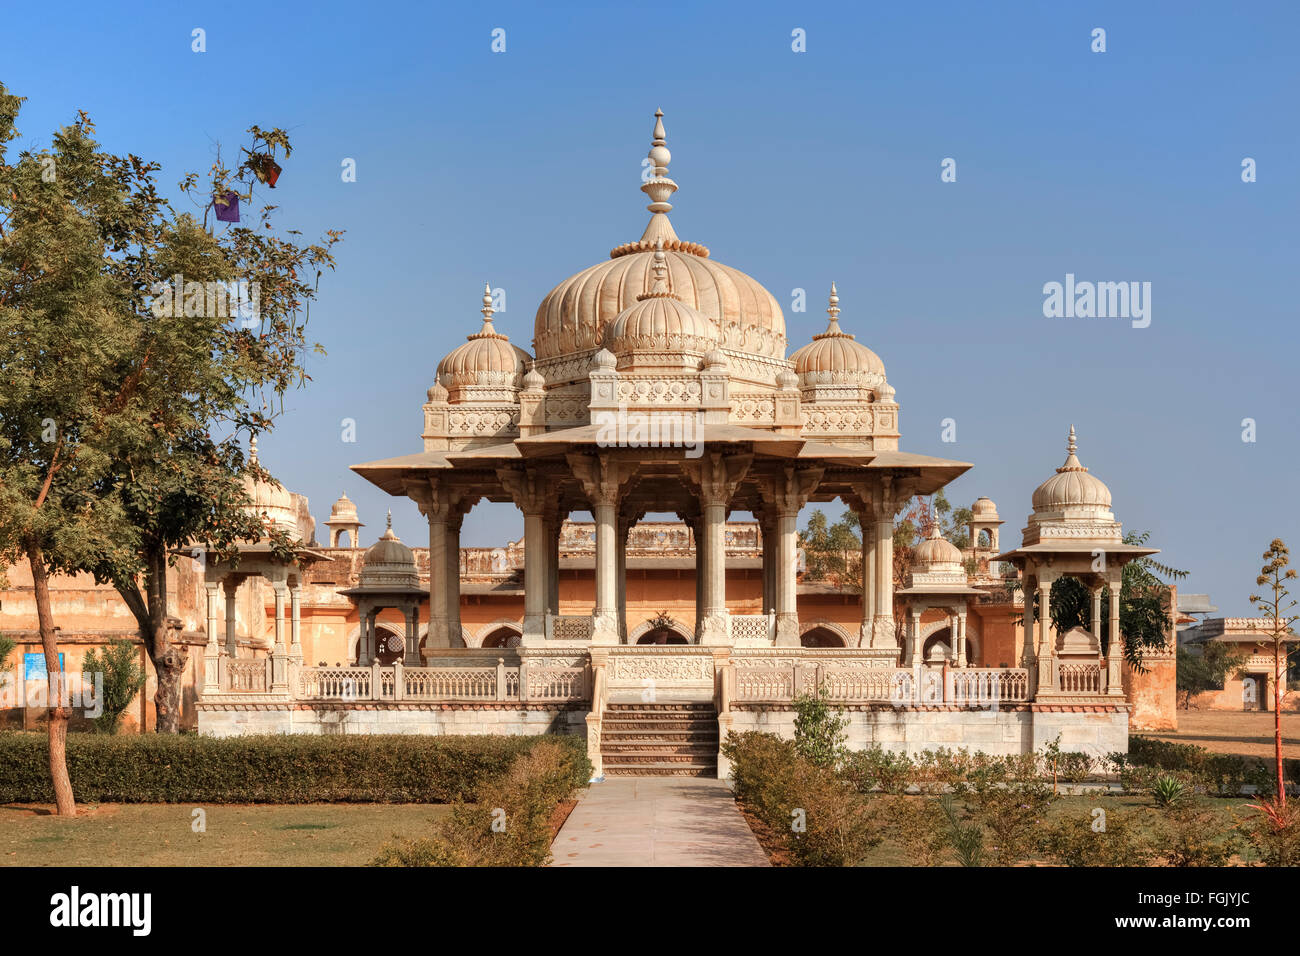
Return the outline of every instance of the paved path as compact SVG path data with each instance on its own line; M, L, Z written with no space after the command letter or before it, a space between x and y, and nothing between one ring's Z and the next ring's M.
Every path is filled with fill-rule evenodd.
M679 777L609 777L583 792L552 846L553 866L769 866L766 856L735 805L728 783L716 779Z

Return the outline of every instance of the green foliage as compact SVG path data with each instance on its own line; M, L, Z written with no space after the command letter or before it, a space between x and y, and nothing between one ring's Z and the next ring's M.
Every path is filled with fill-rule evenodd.
M1260 861L1267 865L1286 867L1300 866L1300 804L1294 801L1283 804L1276 799L1250 806L1250 812L1239 819L1239 826Z
M1039 850L1050 862L1069 867L1114 867L1147 865L1153 859L1155 852L1151 842L1143 836L1134 818L1122 811L1112 810L1106 813L1103 827L1097 828L1097 818L1091 815L1073 814L1045 826L1039 841Z
M880 829L869 801L832 771L800 755L791 741L785 741L773 735L752 732L728 735L722 746L723 755L731 761L736 797L780 839L797 866L842 866L859 864L871 848L881 843Z
M916 768L912 760L908 755L882 749L878 744L861 751L851 751L846 757L840 774L862 795L878 792L895 795L904 793L911 785Z
M799 544L804 551L806 566L805 579L823 581L847 593L861 593L861 567L862 545L858 518L847 509L832 525L820 509L814 509L809 516L805 530L799 532Z
M941 865L950 844L949 822L940 803L926 796L889 796L883 798L883 817L893 840L903 848L910 865L925 867Z
M1189 799L1184 799L1176 804L1167 806L1156 826L1155 844L1166 865L1176 867L1215 867L1227 865L1241 848L1240 841L1236 834L1222 831L1219 816L1212 810Z
M1222 796L1239 796L1247 785L1253 786L1259 793L1270 794L1276 789L1270 769L1256 758L1215 753L1198 746L1164 741L1135 735L1130 738L1128 755L1112 755L1111 762L1119 774L1121 785L1131 793L1151 789L1159 777L1165 774L1173 774L1190 789ZM1300 760L1287 760L1288 779L1300 781Z
M939 801L945 820L947 841L959 864L964 867L977 867L983 864L983 832L978 824L965 824L960 817L952 795L944 795Z
M516 756L529 751L541 740L553 740L576 751L574 775L591 774L585 759L585 743L578 737L363 735L277 735L216 738L193 735L109 735L73 733L67 739L69 774L80 799L92 802L227 803L392 802L448 802L469 799L486 779L504 773ZM0 803L53 801L48 768L48 745L43 735L0 731Z
M98 654L92 649L85 654L82 668L83 680L97 680L101 688L98 695L101 713L93 720L97 730L103 733L117 733L121 718L139 691L144 687L147 677L145 670L138 662L136 644L128 639L115 639Z
M537 740L530 750L517 756L503 774L484 781L477 789L473 803L457 802L448 818L440 822L432 838L405 840L397 838L383 845L371 865L384 866L542 866L550 861L551 818L558 803L568 798L589 779L591 768L583 750L563 744L556 737Z
M1187 786L1176 777L1169 775L1163 775L1157 778L1152 788L1152 794L1157 807L1172 808L1184 803L1189 795Z
M794 724L795 748L799 755L821 767L834 769L842 763L847 753L846 747L848 718L844 717L842 709L832 710L823 688L819 688L816 694L803 693L795 696L793 706L796 713Z
M1012 866L1030 856L1037 844L1037 833L1054 798L1053 790L1039 778L1038 754L1000 757L990 757L981 754L982 760L972 767L966 779L955 788L957 795L964 799L971 818L985 830L989 849L997 865Z
M9 658L18 644L12 639L0 634L0 674L6 671L13 665Z
M1176 690L1183 700L1184 708L1190 707L1191 699L1202 692L1223 689L1225 679L1245 662L1245 655L1237 652L1228 644L1217 641L1208 641L1200 645L1200 653L1193 653L1181 647L1176 650Z

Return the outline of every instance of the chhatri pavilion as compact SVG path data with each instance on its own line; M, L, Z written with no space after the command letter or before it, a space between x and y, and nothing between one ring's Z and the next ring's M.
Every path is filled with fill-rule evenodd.
M484 293L481 325L439 363L422 410L421 443L402 455L353 466L356 473L390 495L412 499L428 523L428 541L412 548L388 530L368 549L360 548L358 510L344 495L330 512L328 549L317 546L303 501L279 488L254 489L267 519L299 527L302 546L287 566L206 564L199 587L207 594L194 679L198 730L217 735L249 732L582 733L598 770L607 773L726 773L717 745L728 730L792 731L794 696L820 690L849 715L850 745L917 751L942 745L1017 754L1059 738L1064 750L1125 751L1138 677L1123 663L1117 585L1124 564L1154 551L1124 544L1106 486L1080 463L1071 427L1066 462L1035 491L1021 546L999 552L1000 515L987 497L973 505L970 546L962 551L933 531L895 582L895 516L916 496L934 494L972 465L901 450L900 407L881 358L842 326L838 289L830 282L827 329L791 352L780 304L758 281L676 233L669 216L675 191L662 114L656 113L645 192L650 217L641 234L555 286L538 305L530 354L496 327L491 293ZM862 533L861 580L844 589L804 577L796 521L806 504L839 502L856 514ZM1082 579L1093 597L1093 630L1063 633L1023 612L1023 592L1047 608L1053 583L1067 574ZM514 505L523 514L523 539L496 549L461 548L460 529L467 512L484 501ZM1007 587L1019 568L1023 591Z

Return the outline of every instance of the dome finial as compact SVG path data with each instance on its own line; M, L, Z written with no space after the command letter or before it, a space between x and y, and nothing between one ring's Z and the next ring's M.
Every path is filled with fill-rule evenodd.
M827 312L829 319L827 331L813 336L814 341L830 337L842 337L853 340L853 335L843 332L838 323L838 316L840 312L838 294L836 285L833 280L829 298Z
M1057 469L1057 473L1072 472L1088 472L1087 468L1081 464L1076 454L1077 448L1076 433L1073 425L1071 423L1067 445L1067 458L1063 465Z
M654 298L679 298L670 291L666 280L668 267L665 254L663 250L663 239L661 237L656 239L652 265L653 281L650 289L645 293L637 297L639 301Z
M255 433L250 437L249 460L250 466L258 466L258 439Z
M484 338L498 338L505 339L506 337L495 330L492 320L495 310L493 306L493 298L490 283L485 283L481 312L484 317L483 326L477 333L467 336L467 340L471 341Z
M392 525L392 513L390 508L387 512L386 530L391 531Z
M657 239L662 239L669 243L680 242L666 216L673 207L668 200L677 189L677 184L668 177L668 167L671 160L671 154L666 145L666 134L662 120L663 112L657 109L655 113L656 120L652 136L652 145L647 155L652 177L644 180L641 190L653 201L646 207L653 215L642 237L643 242L650 243Z

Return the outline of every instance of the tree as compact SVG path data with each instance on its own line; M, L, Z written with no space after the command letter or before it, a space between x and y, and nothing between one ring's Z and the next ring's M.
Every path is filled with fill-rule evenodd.
M116 503L99 501L98 489L110 470L98 442L124 426L132 384L120 374L130 350L130 334L120 305L120 288L103 265L116 254L114 223L129 214L119 184L137 184L140 169L127 161L109 171L93 157L85 117L55 135L51 149L39 154L25 149L10 163L6 145L17 137L15 123L22 100L0 86L0 379L5 383L0 392L0 564L26 558L32 574L39 630L47 670L49 765L58 814L75 815L75 803L66 765L67 701L50 601L50 573L78 569L130 536Z
M96 728L101 732L112 734L117 732L121 718L138 692L144 687L147 677L144 668L137 662L135 643L126 639L116 639L98 653L91 649L84 655L81 679L97 678L100 684L98 698L101 712L95 719Z
M1297 578L1297 571L1290 567L1289 550L1281 538L1273 540L1262 556L1265 562L1255 583L1266 591L1266 595L1252 594L1248 600L1265 613L1267 624L1266 634L1272 639L1274 655L1274 700L1276 777L1278 806L1284 809L1286 804L1282 742L1281 716L1283 703L1286 694L1287 660L1287 640L1293 636L1291 629L1300 616L1289 613L1299 603L1291 597L1285 581Z
M805 576L811 580L826 581L839 590L855 593L861 593L861 569L862 545L858 520L855 514L846 510L834 524L829 524L826 515L818 508L809 515L806 530L799 532L799 542L805 553L806 569Z
M1176 656L1176 690L1183 698L1183 709L1189 709L1192 697L1209 690L1222 690L1227 675L1234 672L1244 663L1244 656L1237 653L1228 645L1217 641L1207 641L1202 646L1201 653L1191 653L1179 647Z
M49 257L65 256L75 237L84 240L79 275L93 280L73 287L84 321L63 329L56 343L81 360L62 383L68 401L96 426L71 437L83 462L92 454L96 472L85 472L77 501L98 516L112 515L115 533L101 533L74 556L58 555L61 570L85 570L115 586L134 617L157 676L155 707L159 732L179 730L181 680L189 651L171 641L167 571L185 550L199 544L218 557L236 559L238 542L270 539L277 556L289 558L288 536L263 524L243 486L247 476L272 480L262 468L245 460L240 439L271 428L287 389L305 385L306 316L322 270L335 266L331 249L342 234L329 230L321 243L300 246L293 231L282 237L271 230L273 206L263 205L250 225L208 227L214 197L236 193L246 213L253 208L255 185L265 176L265 157L292 151L285 132L251 127L252 144L243 163L232 172L217 159L205 180L190 174L180 187L204 211L202 223L189 213L177 213L155 188L156 164L101 152L92 138L93 125L84 117L57 135L56 194L89 197L78 209L81 234L50 242ZM4 303L25 316L38 304L16 278ZM24 374L46 362L43 353L32 349L12 361ZM104 386L96 376L100 367L81 369L93 360L112 371ZM11 262L28 266L12 241L5 251ZM47 473L67 446L55 444ZM40 174L32 156L28 176ZM17 103L8 106L11 126Z

